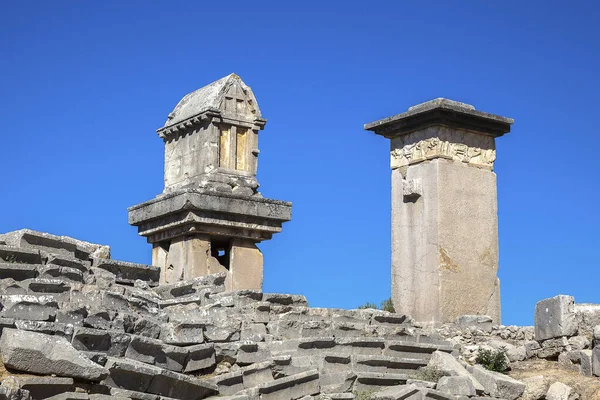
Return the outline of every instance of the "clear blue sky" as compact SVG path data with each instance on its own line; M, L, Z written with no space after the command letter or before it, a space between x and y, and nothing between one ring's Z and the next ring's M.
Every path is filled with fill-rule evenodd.
M312 306L353 308L367 301L378 302L390 296L390 177L387 140L363 130L364 123L405 111L409 106L441 96L473 104L476 108L516 119L511 133L497 140L500 237L500 271L504 324L532 324L535 302L560 293L574 295L577 302L600 302L597 279L600 217L598 212L600 136L598 130L600 51L600 8L595 1L453 1L227 2L193 1L3 1L0 13L0 112L2 123L0 233L25 227L112 245L114 259L150 263L150 247L127 222L127 207L152 198L163 190L163 143L154 132L183 95L234 71L253 89L268 123L260 136L259 179L264 196L293 202L293 220L271 241L260 244L265 256L265 291L305 294Z

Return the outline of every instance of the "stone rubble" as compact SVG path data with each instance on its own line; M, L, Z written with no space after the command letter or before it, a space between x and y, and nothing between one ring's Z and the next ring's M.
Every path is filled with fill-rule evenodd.
M19 234L0 235L0 286L0 351L5 371L0 377L0 399L142 399L240 399L421 399L454 400L470 398L539 399L543 396L573 400L578 394L537 378L524 382L471 365L480 348L505 349L511 362L534 358L550 358L585 375L599 376L600 328L590 325L597 321L596 307L578 307L563 296L545 300L537 309L546 316L553 309L552 319L536 314L536 327L493 326L488 316L460 316L454 324L424 328L407 316L370 309L353 310L310 308L304 296L264 293L258 290L225 291L225 273L159 286L157 267L94 257L95 247L105 257L107 246L82 245L72 239L24 230L28 241L15 239ZM444 374L437 383L420 380L423 366ZM564 331L564 321L574 321L575 327Z

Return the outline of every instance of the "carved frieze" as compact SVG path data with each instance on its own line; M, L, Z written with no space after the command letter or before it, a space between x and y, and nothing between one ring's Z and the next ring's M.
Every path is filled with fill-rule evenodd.
M430 131L428 135L420 132L413 135L406 135L402 139L392 143L391 158L391 168L394 169L432 159L439 158L444 158L465 163L479 167L493 169L494 162L496 158L495 146L492 138L472 136L468 131L461 134L450 134L446 131L432 132Z

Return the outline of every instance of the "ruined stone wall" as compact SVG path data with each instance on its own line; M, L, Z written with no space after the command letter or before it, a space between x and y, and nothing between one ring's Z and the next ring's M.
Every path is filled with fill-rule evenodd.
M466 316L436 329L423 329L408 316L376 310L353 310L310 308L302 295L264 293L257 290L225 291L225 274L218 274L158 287L159 268L109 259L109 248L32 231L20 231L0 237L0 309L1 399L116 399L290 399L421 399L454 400L486 396L513 400L529 393L527 384L471 364L480 348L508 346L508 357L514 362L539 357L559 360L589 376L593 328L600 315L593 306L556 306L566 320L574 313L577 328L537 341L533 327L493 327L490 317ZM426 371L435 371L440 374L432 382Z

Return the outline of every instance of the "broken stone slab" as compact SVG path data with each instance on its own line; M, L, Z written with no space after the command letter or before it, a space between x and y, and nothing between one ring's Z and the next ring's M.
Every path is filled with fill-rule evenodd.
M413 384L410 385L394 386L379 391L373 394L370 398L372 400L405 400L403 399L413 400L422 399L421 388Z
M356 373L352 371L346 371L334 373L320 372L320 377L321 393L331 393L350 392L352 388L357 377Z
M535 338L539 341L567 336L574 336L577 331L577 326L574 305L574 300L573 296L559 295L554 297L542 300L536 304L534 320L535 324Z
M167 300L190 295L199 294L199 292L205 289L210 289L212 293L218 293L224 290L224 283L226 275L226 273L197 277L190 280L178 282L171 284L166 284L153 288L153 290L162 300Z
M561 337L559 338L546 340L541 343L541 349L537 349L537 357L552 360L556 360L560 353L569 349L569 345L568 341L566 337Z
M484 388L485 393L489 394L490 396L510 400L514 400L520 396L521 396L525 389L525 384L506 375L496 372L488 370L479 365L475 365L473 368L473 376Z
M21 229L21 230L9 232L1 236L2 240L12 246L29 249L29 248L42 250L50 253L67 255L84 260L88 260L90 256L97 257L110 258L110 247L79 240L65 236L59 236L27 229Z
M576 350L574 351L570 351L559 354L558 359L559 366L579 373L584 376L592 376L593 372L593 350Z
M8 245L0 245L0 262L4 263L15 264L31 264L38 265L43 264L43 260L39 250L28 249L20 248Z
M78 258L66 255L58 254L47 253L47 254L41 253L47 257L47 265L55 265L64 267L77 269L84 273L88 271L91 265L91 261L82 260Z
M39 269L39 277L42 278L50 278L48 279L56 278L75 282L79 283L83 283L84 279L83 272L76 268L67 267L56 265L46 265Z
M65 392L46 398L44 399L46 400L88 400L90 396L86 393L76 392Z
M147 392L163 396L185 400L191 400L202 399L218 393L217 386L207 381L200 380L186 375L163 369L156 366L145 364L134 360L114 358L110 357L107 362L106 367L109 371L109 375L103 383L109 386L130 390L138 392Z
M150 364L176 372L182 372L185 366L185 362L188 356L188 352L186 348L165 344L162 341L141 336L133 335L125 354L126 358Z
M97 381L105 377L108 371L90 360L77 350L63 337L46 335L39 333L4 328L0 340L0 347L5 365L16 370L38 374L49 375L53 374L59 376L76 378L91 381Z
M319 379L319 374L317 370L312 370L287 377L271 381L258 386L258 390L261 400L292 400L299 399L305 396L319 394L320 390Z
M184 372L189 373L198 371L213 367L216 363L215 351L213 343L207 343L205 344L200 344L192 346L189 346L185 348L188 352L188 356L186 360Z
M61 336L65 338L70 341L73 333L73 327L69 325L55 322L40 321L22 320L15 320L15 327L19 330L36 332L51 335Z
M119 388L110 388L110 394L114 396L123 397L130 399L141 400L156 400L167 399L165 398L154 394L138 392Z
M350 354L369 355L378 355L382 354L383 350L386 346L386 342L384 338L370 337L335 337L335 341L336 349L340 349L342 352L346 351Z
M328 393L322 394L316 397L317 400L354 400L356 396L352 393L341 392L343 393Z
M218 304L224 307L235 307L240 308L253 303L262 301L263 295L262 291L258 290L240 290L224 292L209 295L208 297L207 304Z
M484 388L471 373L461 365L459 361L450 354L440 351L435 351L427 365L441 370L445 374L452 376L461 376L466 377L470 380L478 394L484 393Z
M132 285L138 279L145 281L151 286L157 286L160 272L160 268L155 266L113 260L105 259L98 259L94 258L92 265L94 267L104 269L115 274L118 283L130 284Z
M103 352L110 356L124 356L131 340L131 335L126 333L113 330L108 330L85 327L79 327L75 329L73 336L72 344L76 349L84 351Z
M404 374L369 372L357 372L357 377L353 390L358 392L363 391L372 391L381 390L387 387L391 386L404 385L408 379L408 375Z
M299 307L307 307L308 303L305 297L306 296L290 294L268 293L263 293L262 300L268 302L272 304Z
M33 295L29 294L27 295L0 295L0 303L3 309L0 316L7 318L14 318L41 321L53 321L55 318L58 304L52 295Z
M476 395L476 391L474 386L472 382L468 377L464 376L445 376L440 378L436 385L436 389L442 392L450 395L461 396L467 396L471 397Z
M28 279L22 282L22 285L27 288L30 294L61 294L67 292L67 295L64 300L68 301L70 297L68 294L72 287L70 283L60 279L32 278L34 279ZM59 299L63 300L62 298Z
M161 325L161 329L159 339L168 344L185 346L186 345L198 344L204 342L204 332L205 323L191 323L166 323Z
M30 392L31 396L35 399L45 399L59 394L64 392L68 392L72 391L74 382L72 378L58 377L35 377L19 377L18 382L20 387Z
M575 400L579 398L579 395L575 392L573 388L567 385L560 382L554 382L549 388L545 396L546 400Z
M430 343L420 343L402 340L394 340L390 341L386 341L386 348L383 353L383 355L399 357L419 358L420 359L429 360L435 351L450 353L454 350L452 346L448 345L441 345Z
M0 265L0 279L4 279L11 278L17 281L21 281L34 278L38 276L38 269L43 266L40 264L33 264L11 263L2 262Z
M549 384L544 377L545 376L539 375L534 376L522 379L522 381L525 385L525 389L522 396L522 400L538 400L543 399L547 392Z
M27 290L18 282L11 278L6 278L1 280L0 281L0 293L11 295L23 295L27 294Z
M356 371L364 371L398 373L409 373L427 365L429 361L425 360L412 358L392 357L384 356L354 355L353 358L354 367Z

